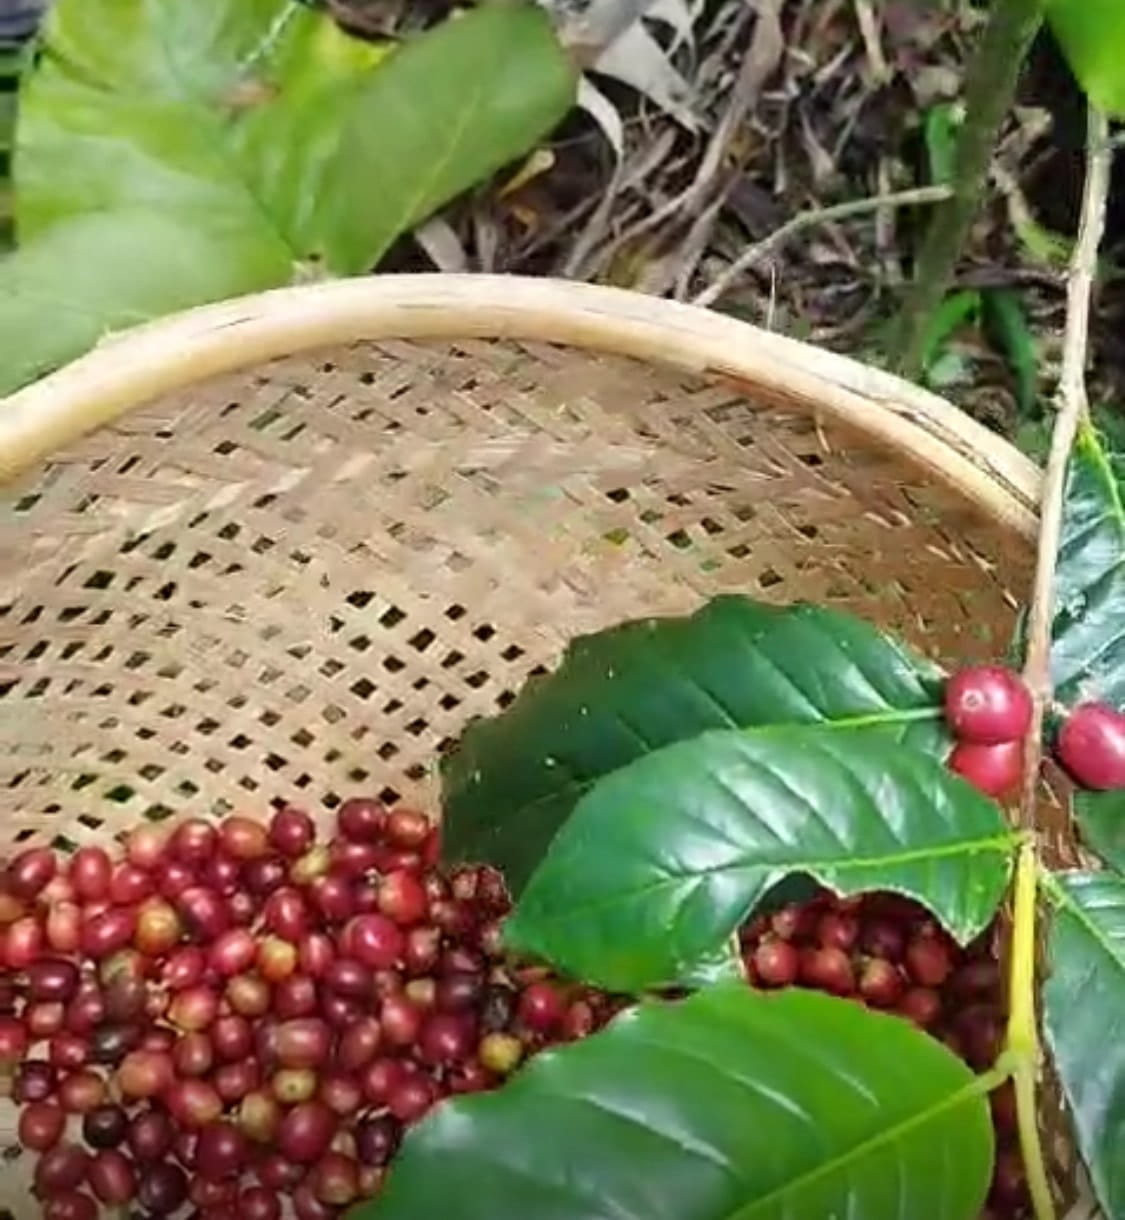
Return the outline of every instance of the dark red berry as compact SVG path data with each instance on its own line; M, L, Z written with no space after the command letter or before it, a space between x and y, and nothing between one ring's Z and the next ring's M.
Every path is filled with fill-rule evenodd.
M858 988L859 994L870 1004L877 1007L892 1008L898 1002L905 988L905 984L901 974L895 965L884 959L875 957L867 960L860 973Z
M1025 1203L1027 1192L1026 1182L1022 1158L1015 1147L999 1150L995 1160L990 1195L990 1199L995 1203L1012 1211Z
M859 922L854 915L829 912L819 918L816 932L817 938L822 946L849 950L855 945L859 932Z
M1009 1079L1001 1085L990 1095L990 1105L995 1128L1002 1133L1010 1133L1015 1131L1017 1127L1017 1115L1015 1091L1012 1083Z
M1001 979L999 964L991 959L984 958L968 962L957 969L950 981L949 988L954 995L965 998L995 995L998 991Z
M861 948L870 955L893 961L900 960L904 949L905 937L900 926L886 919L871 919L863 925L860 938Z
M804 950L800 956L799 977L803 984L840 996L853 994L855 988L855 978L850 958L841 950L834 947Z
M898 1013L923 1028L931 1027L941 1014L941 998L937 992L928 987L913 987L905 992L896 1009Z
M767 986L778 987L791 985L796 981L800 963L798 950L788 941L777 938L765 939L759 944L752 957L752 965L756 979Z
M944 939L937 935L919 934L907 946L905 956L907 970L916 983L929 987L940 987L950 975L952 967L952 954Z
M1060 762L1076 782L1085 788L1096 790L1125 790L1125 715L1103 703L1089 702L1078 706L1070 713L1060 731L1056 745L1056 752Z
M956 1030L964 1049L964 1057L971 1066L982 1071L992 1066L1000 1051L1003 1039L1004 1027L999 1012L989 1004L974 1004L960 1011L956 1019Z
M562 991L553 983L547 980L540 980L530 984L521 995L518 1004L518 1015L521 1022L529 1029L538 1033L547 1034L553 1031L562 1021L565 1011L565 1001Z
M946 719L954 735L961 741L981 745L992 745L1023 740L1029 730L1032 718L1032 701L1030 693L1020 677L1009 669L998 666L980 666L965 669L953 675L946 684L944 704Z
M1018 786L1022 773L1023 745L1020 740L991 745L983 745L962 741L951 752L948 762L949 769L961 776L981 792L996 799L1002 799L1012 794Z

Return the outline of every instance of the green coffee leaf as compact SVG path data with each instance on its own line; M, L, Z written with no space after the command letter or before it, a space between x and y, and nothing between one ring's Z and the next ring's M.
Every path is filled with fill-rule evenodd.
M426 32L394 52L344 34L327 15L295 0L56 0L46 23L43 53L23 81L17 130L15 219L21 259L0 265L0 295L16 341L0 348L0 394L73 355L127 318L136 323L176 308L303 279L314 273L356 274L369 270L397 237L457 193L532 146L573 103L574 73L542 10L518 4L484 6ZM87 288L71 303L71 265L62 270L53 252L61 245L87 265L75 271ZM115 273L107 251L128 259L133 223L141 226L134 255L149 266ZM73 237L91 225L107 248L78 251ZM186 251L201 262L181 284ZM185 234L182 252L170 235ZM167 244L150 239L163 228Z
M1054 34L1083 90L1099 109L1119 117L1125 117L1125 8L1119 0L1049 0L1046 12Z
M1125 879L1115 874L1061 873L1049 879L1048 888L1056 903L1049 943L1050 973L1043 992L1045 1034L1071 1111L1081 1153L1089 1169L1095 1192L1107 1217L1125 1216Z
M653 750L710 729L772 724L830 724L886 730L924 752L944 757L949 743L940 717L941 671L858 618L811 606L778 607L735 596L719 597L691 616L637 621L573 641L556 673L530 682L503 715L470 724L454 754L443 762L444 848L450 860L488 860L500 866L517 894L575 805L596 781Z
M333 152L341 109L383 53L340 32L328 18L292 0L168 0L155 6L139 0L58 0L45 25L44 52L22 85L16 163L18 233L21 242L33 240L59 222L96 212L150 209L202 233L272 240L287 248L293 266L315 252L297 245L288 222L287 200L298 191L313 197L324 187L325 150ZM275 136L268 146L253 136L265 127Z
M695 981L701 960L713 971L717 955L769 889L788 874L803 872L841 893L892 888L926 903L957 938L965 942L986 927L1006 889L1015 837L998 807L934 759L874 733L810 727L783 727L745 731L717 730L655 751L602 779L578 804L525 889L505 930L514 948L546 958L567 972L615 990L630 991Z
M1083 842L1108 865L1119 872L1125 874L1125 792L1117 791L1102 792L1078 791L1074 797L1074 812Z
M32 380L100 341L104 336L164 313L255 288L269 288L288 272L287 250L265 233L210 232L147 209L124 209L70 219L52 226L48 231L0 261L0 393Z
M577 72L560 47L545 11L529 4L486 4L438 28L406 49L385 71L374 74L361 91L343 125L338 156L327 174L316 221L336 262L358 270L373 263L400 234L408 231L447 201L524 153L566 116L577 96Z
M447 1215L463 1220L492 1220L505 1216L542 1220L794 1220L806 1217L859 1217L870 1220L975 1220L982 1207L991 1171L993 1140L987 1103L977 1080L946 1048L905 1022L812 992L757 993L739 984L710 988L679 1004L646 1003L586 1041L540 1055L499 1092L445 1102L409 1135L380 1196L356 1212L356 1220L410 1220Z
M1125 619L1121 609L1125 602L1125 514L1119 473L1114 468L1115 459L1089 424L1082 425L1070 458L1065 492L1063 528L1059 546L1051 652L1051 668L1057 699L1069 705L1087 698L1103 699L1119 708L1125 705Z

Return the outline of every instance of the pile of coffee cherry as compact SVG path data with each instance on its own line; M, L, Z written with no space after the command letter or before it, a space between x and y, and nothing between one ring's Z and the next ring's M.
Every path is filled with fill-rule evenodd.
M266 823L235 815L219 823L190 818L170 830L144 824L127 836L118 854L86 846L67 856L36 846L11 859L0 878L0 1091L17 1103L20 1154L37 1156L32 1180L45 1220L90 1220L100 1214L273 1220L287 1198L298 1220L328 1220L378 1190L404 1131L444 1096L494 1088L527 1057L549 1043L582 1038L604 1024L624 1002L504 959L498 932L510 904L500 876L490 868L437 869L437 832L423 813L354 798L340 805L331 841L318 844L312 818L294 807L280 810Z
M0 866L0 1093L18 1106L18 1154L35 1156L33 1186L45 1220L91 1220L100 1214L221 1220L275 1220L285 1199L298 1220L330 1220L379 1190L405 1130L447 1096L493 1089L543 1047L591 1035L631 1002L510 959L501 946L501 925L510 905L501 875L488 867L440 868L438 831L424 813L355 797L338 807L333 836L321 843L308 813L286 806L264 822L241 816L136 827L113 851L87 845L68 855L33 846ZM918 904L893 893L841 898L820 890L807 900L749 920L739 934L749 983L763 988L805 985L914 1021L980 1071L992 1065L1003 1037L1003 989L990 934L962 950ZM1002 667L976 667L953 675L946 687L945 714L956 741L949 765L989 795L1003 797L1017 786L1032 702L1019 677ZM1099 703L1071 711L1054 744L1059 761L1085 788L1125 788L1125 717ZM999 1149L989 1205L995 1215L1020 1216L1027 1204L1010 1087L991 1096Z
M499 937L509 901L500 875L488 867L438 868L438 832L424 814L357 797L339 806L334 837L320 844L308 814L285 807L265 823L239 816L135 828L116 855L86 846L66 857L44 848L26 849L6 866L0 884L0 1088L19 1106L18 1137L24 1155L35 1155L34 1187L46 1220L90 1220L100 1214L274 1220L287 1198L297 1220L332 1220L354 1202L377 1194L404 1132L445 1096L493 1089L542 1047L589 1036L630 1002L506 958ZM744 960L752 986L809 986L903 1016L942 1039L978 1070L991 1064L1002 1036L1000 978L987 938L961 951L919 906L899 896L879 894L844 900L820 891L807 902L756 918L742 929ZM991 1200L999 1213L1016 1215L1025 1202L1009 1092L993 1097L1001 1148Z

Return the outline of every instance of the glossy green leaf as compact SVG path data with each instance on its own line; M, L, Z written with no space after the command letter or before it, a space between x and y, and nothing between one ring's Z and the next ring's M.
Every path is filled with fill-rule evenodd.
M92 214L54 225L48 232L0 260L0 393L31 380L111 334L157 315L257 287L268 288L284 275L288 263L285 249L267 235L207 233L176 218L141 209Z
M982 294L983 317L987 333L994 344L1003 354L1016 382L1016 399L1021 418L1029 418L1036 406L1037 394L1038 362L1036 346L1022 302L1016 293L1008 289L995 288L987 290Z
M559 122L576 102L578 73L561 48L546 13L534 4L486 4L433 31L396 58L395 70L374 74L343 126L340 154L320 196L319 227L331 237L337 260L356 267L372 263L400 233L406 232L447 201L526 151Z
M1098 792L1079 790L1074 795L1074 813L1084 843L1107 864L1121 873L1125 873L1125 792L1118 791Z
M104 256L91 250L87 278L102 280L102 297L80 302L96 331L121 316L141 320L173 308L306 278L314 268L347 275L368 270L393 240L437 206L528 148L566 112L574 93L573 72L542 11L517 5L487 6L430 30L393 53L343 33L326 14L293 0L57 0L47 21L44 53L23 82L15 161L17 234L21 246L31 246L71 222L95 223L120 255L130 232L110 233L113 216L125 223L148 211L147 232L167 225L187 235L192 254L209 261L188 278L193 296L173 285L161 296L148 284L182 272L181 252L146 244L143 255L153 263L143 274L108 275ZM47 284L50 255L34 253L34 275L45 291L42 306L18 284L12 293L0 279L11 321L33 346L0 348L0 394L13 388L28 374L81 352L91 327L67 326L52 334L52 307L70 291L69 275ZM270 250L270 273L262 282L262 251Z
M811 606L778 607L735 596L718 597L691 616L636 621L573 641L556 673L528 683L512 706L496 718L471 723L454 754L443 762L444 846L448 858L486 860L499 864L517 894L576 803L593 783L649 751L710 729L781 723L887 726L916 748L944 756L949 746L940 717L941 675L936 667L854 617Z
M803 726L740 731L716 730L652 753L600 781L578 805L527 886L505 928L510 945L551 961L573 975L622 992L695 981L700 960L714 960L768 889L790 873L806 873L841 893L888 888L911 895L928 905L957 938L965 942L986 926L1005 892L1015 837L998 807L934 759L873 733Z
M1043 995L1045 1033L1072 1114L1081 1153L1089 1169L1096 1194L1107 1217L1125 1216L1125 879L1117 875L1074 872L1054 875L1047 885L1056 902L1049 942L1050 972Z
M811 992L758 993L740 985L708 989L677 1005L647 1003L583 1042L540 1055L500 1092L445 1102L408 1136L380 1197L358 1209L357 1220L410 1220L446 1216L463 1220L602 1220L798 1220L833 1217L892 1220L976 1220L988 1185L994 1146L987 1104L972 1073L944 1047L901 1020Z
M1079 83L1095 105L1110 114L1125 118L1125 7L1120 0L1048 0L1047 15L1053 31Z
M341 109L378 57L366 44L340 33L328 18L293 0L168 0L158 5L136 0L58 0L46 23L44 53L22 88L16 168L20 241L32 240L57 222L98 211L149 208L206 234L235 234L260 240L263 231L288 248L292 265L315 253L294 243L286 218L285 200L297 189L312 195L324 188L324 168L318 145L335 139ZM266 148L250 137L264 126L274 129L276 140ZM305 127L299 133L293 121L297 110L307 113ZM320 97L310 96L309 80L320 78Z
M1086 698L1102 698L1117 707L1125 706L1125 554L1125 507L1112 455L1106 451L1093 427L1082 425L1071 455L1065 492L1063 528L1058 555L1055 613L1052 626L1051 668L1057 699L1069 705Z

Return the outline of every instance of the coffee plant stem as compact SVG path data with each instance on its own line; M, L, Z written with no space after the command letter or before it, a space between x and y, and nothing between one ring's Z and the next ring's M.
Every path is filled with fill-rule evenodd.
M1035 1061L1040 1053L1035 1015L1036 911L1037 862L1034 843L1029 839L1023 842L1018 853L1015 880L1013 925L1009 957L1009 1013L1005 1047L1017 1056Z
M892 352L898 373L915 381L921 374L928 326L948 287L973 220L985 195L989 167L999 128L1013 101L1022 63L1042 22L1044 0L998 0L990 6L988 21L968 69L965 84L965 119L957 143L951 198L936 209L930 221L893 339Z
M1038 863L1034 842L1028 838L1021 846L1017 860L1009 970L1009 1016L1006 1037L1005 1057L1012 1063L1020 1146L1035 1220L1055 1220L1055 1211L1039 1135L1036 1084L1040 1055L1035 1006L1036 962L1036 919L1038 895Z
M1086 174L1078 234L1068 274L1066 327L1057 399L1057 412L1040 500L1040 527L1035 575L1028 616L1026 656L1023 677L1033 697L1033 720L1026 740L1020 822L1026 829L1034 826L1039 787L1039 770L1044 711L1052 695L1050 668L1051 627L1054 615L1054 594L1066 478L1071 450L1080 424L1088 415L1085 379L1091 299L1096 274L1098 250L1103 236L1113 156L1107 117L1091 105L1088 114Z

